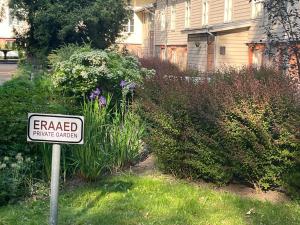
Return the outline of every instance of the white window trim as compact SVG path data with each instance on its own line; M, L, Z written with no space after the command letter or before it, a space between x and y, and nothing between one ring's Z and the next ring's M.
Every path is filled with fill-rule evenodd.
M263 0L253 0L252 3L252 19L262 18L264 15L264 13ZM257 10L258 5L261 5L258 7L262 7L260 9L260 14Z
M131 19L130 17L128 21L124 26L126 29L124 32L129 34L134 33L135 29L135 14L133 11L133 15ZM133 29L130 28L134 27L133 28Z
M162 9L160 13L160 20L161 24L160 25L161 31L164 31L166 28L166 10L164 9Z
M231 0L225 0L224 7L224 21L225 23L230 22L232 21L233 7L233 1Z
M185 28L190 28L191 12L191 0L186 0L185 3Z
M203 26L208 25L208 19L209 7L208 0L202 0L202 24Z
M176 28L176 3L174 2L172 2L171 7L171 15L170 28L171 30L175 30Z

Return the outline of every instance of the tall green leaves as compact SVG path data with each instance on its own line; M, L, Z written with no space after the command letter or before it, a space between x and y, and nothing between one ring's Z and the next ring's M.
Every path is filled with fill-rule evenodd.
M107 96L107 106L101 106L97 100L89 102L85 102L83 108L83 112L85 119L85 144L81 146L78 146L74 153L74 159L81 176L90 180L96 179L99 175L105 172L109 172L115 169L119 169L129 163L137 157L139 152L142 148L142 139L144 132L144 125L136 114L130 109L125 112L117 109L117 107L109 108L111 101L111 97Z

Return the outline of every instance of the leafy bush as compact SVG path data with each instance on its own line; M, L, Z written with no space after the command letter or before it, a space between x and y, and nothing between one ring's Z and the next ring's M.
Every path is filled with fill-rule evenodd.
M0 152L0 156L8 155L10 151L14 155L16 152L29 153L31 146L27 144L26 138L27 132L27 121L28 113L69 113L77 110L72 104L73 100L69 98L62 97L54 90L50 80L45 76L35 78L34 81L30 81L27 76L21 76L5 83L0 88L0 125L1 129L0 144L1 147Z
M138 155L143 146L141 141L144 131L144 126L139 117L133 112L131 108L126 109L124 105L122 112L116 107L109 107L111 103L111 98L109 94L107 98L103 96L99 96L100 92L98 92L98 95L95 95L92 101L85 102L83 108L83 114L85 118L85 144L81 146L78 146L74 153L74 157L75 163L79 169L81 176L90 180L96 179L100 175L111 170L121 168L134 160Z
M61 62L69 60L72 55L76 53L89 52L92 50L90 46L91 45L84 45L72 44L68 44L63 46L62 47L52 51L53 52L48 55L48 58L50 65L55 65Z
M30 144L26 141L27 129L27 123L28 113L53 113L72 114L77 112L77 106L73 104L73 99L62 96L54 89L50 79L45 72L34 73L34 78L30 81L30 75L35 72L31 66L27 64L20 65L16 75L13 79L0 86L0 125L1 129L0 144L0 162L3 157L8 157L12 160L17 154L21 154L24 159L24 163L11 162L6 164L6 168L0 171L0 190L1 194L0 199L1 204L11 201L25 195L39 194L44 181L48 182L50 175L51 149L48 145L38 144ZM66 166L66 157L62 155L63 165L62 169L64 176L67 170ZM35 159L34 166L30 166L25 159L28 158ZM16 163L17 167L12 168L8 166Z
M31 191L29 189L30 185L30 179L32 179L32 171L33 163L32 159L28 157L24 159L21 153L19 153L14 157L9 157L7 156L0 158L0 206L6 204L7 202L15 200L20 197L26 195Z
M101 86L105 90L113 93L117 96L121 96L121 93L117 91L120 83L123 79L129 82L141 83L144 77L152 73L151 72L140 67L138 60L134 57L129 55L125 55L112 51L92 50L94 51L77 51L67 60L54 64L53 80L56 86L60 88L65 93L72 96L81 97L92 90L94 87Z
M266 69L258 71L246 68L239 71L231 69L213 74L209 77L196 77L188 79L190 72L165 76L161 74L145 81L145 88L139 93L142 98L145 117L150 125L150 134L147 142L158 157L158 161L162 169L182 177L200 178L220 183L225 183L235 180L252 184L265 189L282 184L287 171L295 166L296 153L300 151L298 130L300 118L300 108L296 85L288 78L276 72Z

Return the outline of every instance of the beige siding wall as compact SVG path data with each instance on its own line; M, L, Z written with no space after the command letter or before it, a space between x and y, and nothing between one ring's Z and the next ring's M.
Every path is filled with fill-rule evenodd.
M225 0L210 0L208 1L209 7L209 17L208 19L209 25L224 23L224 6ZM233 0L233 10L232 19L233 23L235 21L251 19L251 2L250 4L248 0ZM202 0L191 0L191 28L198 28L202 27Z
M252 7L250 2L249 4L249 0L233 0L233 21L244 20L250 19L251 17Z
M224 0L210 0L209 3L209 16L208 21L209 25L217 24L225 22L224 21Z
M191 28L198 28L202 26L202 0L191 0Z
M246 65L248 65L248 48L247 44L248 40L248 36L249 32L248 29L239 29L239 30L223 32L218 34L216 38L216 68L219 68L223 66L231 66L238 67ZM223 46L227 49L224 51L226 51L225 55L221 55L220 52L220 47Z
M166 6L166 1L164 0L158 0L157 3L156 17L155 38L155 44L158 45L186 45L187 43L187 34L182 32L184 29L185 7L185 0L179 0L175 1L176 5L176 23L175 30L171 30L170 28L171 12L171 0L169 0L169 4L170 5ZM161 16L161 11L166 9L166 16L167 26L165 30L163 32L161 29L161 21L160 14Z
M144 6L148 4L155 3L155 0L132 0L131 2L133 3L131 4L137 7L139 7Z
M257 19L259 20L253 20L253 23L251 27L250 26L249 35L249 43L257 43L264 42L266 39L265 29L264 25L264 21L261 19Z

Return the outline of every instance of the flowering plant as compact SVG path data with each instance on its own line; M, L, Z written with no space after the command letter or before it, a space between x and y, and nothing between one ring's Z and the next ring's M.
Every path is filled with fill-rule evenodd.
M30 157L24 157L20 152L13 157L6 156L1 159L0 160L0 206L10 201L13 201L20 197L29 192L28 184L28 180L31 176L30 175L32 170L33 162Z
M134 56L125 55L109 50L104 51L102 50L90 50L92 51L76 52L67 60L61 62L57 62L54 66L53 81L56 86L61 88L66 93L71 95L80 96L84 95L89 92L91 88L96 87L100 84L107 90L115 93L117 90L116 88L121 80L129 80L133 82L132 85L135 83L142 83L143 79L148 76L153 75L153 71L142 68L138 60Z

